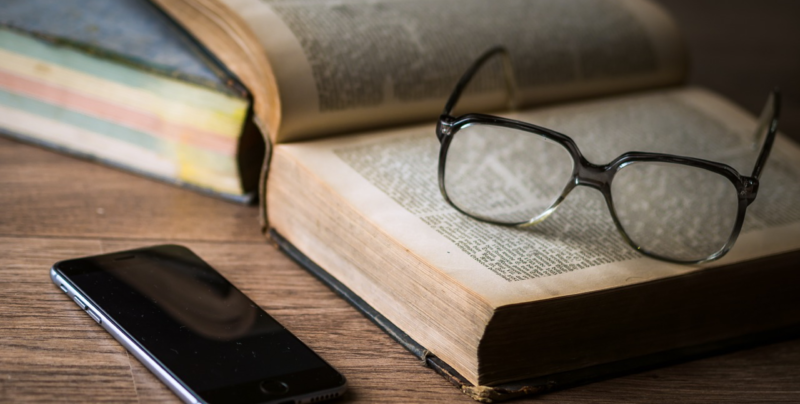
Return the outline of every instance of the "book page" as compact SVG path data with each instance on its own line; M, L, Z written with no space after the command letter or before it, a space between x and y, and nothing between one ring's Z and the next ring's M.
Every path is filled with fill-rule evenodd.
M289 153L370 222L424 262L440 270L485 299L494 307L539 299L553 298L653 280L800 248L800 209L795 202L800 200L800 148L779 136L762 177L757 200L748 209L745 223L737 244L723 259L703 265L676 265L646 257L629 247L617 231L601 193L587 187L576 187L550 218L530 228L512 228L480 222L456 211L443 200L437 184L437 163L439 148L433 126L420 126L367 135L279 146L281 153ZM639 150L693 156L726 163L749 176L758 153L752 146L756 123L752 117L718 97L701 90L689 89L637 94L518 113L510 117L570 134L589 161L603 165L626 151ZM714 207L699 207L714 213ZM675 226L690 226L676 221Z
M519 0L490 1L466 0L221 0L245 20L266 51L279 88L280 127L271 126L273 142L280 143L321 136L432 119L438 116L459 77L478 56L492 46L503 45L509 49L521 104L530 104L679 83L685 77L685 53L674 23L664 11L648 1L630 0L603 1ZM476 79L460 105L471 110L497 110L508 105L500 60L491 63Z

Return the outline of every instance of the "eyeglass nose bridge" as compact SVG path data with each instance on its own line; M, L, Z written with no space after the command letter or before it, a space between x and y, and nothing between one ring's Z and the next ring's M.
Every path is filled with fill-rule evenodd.
M606 193L614 173L609 166L604 166L598 165L588 162L585 158L581 158L576 166L576 168L573 176L574 186L586 186L600 191Z

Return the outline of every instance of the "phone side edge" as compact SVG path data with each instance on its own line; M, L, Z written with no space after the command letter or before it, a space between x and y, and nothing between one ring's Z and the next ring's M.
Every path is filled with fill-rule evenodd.
M100 320L99 325L105 330L127 350L132 353L137 360L141 363L184 402L192 404L202 402L198 395L194 394L189 388L185 386L162 366L141 347L124 332L101 310L93 305L92 301L86 296L85 296L66 279L61 276L54 265L50 270L50 277L54 284L61 289L70 297L76 296L84 302L87 307L84 311L91 310Z

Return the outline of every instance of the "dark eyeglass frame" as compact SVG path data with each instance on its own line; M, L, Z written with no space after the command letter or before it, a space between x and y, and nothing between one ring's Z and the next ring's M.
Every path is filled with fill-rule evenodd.
M598 190L602 193L618 231L629 245L646 256L669 262L684 264L697 264L711 261L721 258L732 248L742 228L747 207L755 200L758 191L760 175L772 148L776 135L780 109L780 94L777 89L773 90L768 100L756 131L756 137L765 130L764 125L768 125L766 135L751 175L746 177L730 166L722 163L691 157L668 154L633 151L624 153L606 165L593 164L585 158L573 140L568 136L553 130L525 122L491 115L472 113L453 117L451 113L463 92L474 76L487 61L496 56L503 56L506 85L513 103L514 99L513 75L509 55L505 48L498 46L487 50L468 68L455 87L444 108L436 127L436 134L440 144L438 175L439 189L445 200L459 212L481 221L505 226L524 227L539 223L552 213L576 186L587 186ZM617 172L627 165L639 162L678 164L707 170L727 178L735 187L738 198L738 211L732 233L722 248L709 256L698 260L679 260L654 253L643 246L637 245L628 235L616 214L611 191L611 184ZM510 223L498 221L476 215L463 210L449 198L445 185L445 170L449 146L460 129L475 124L510 128L540 136L558 143L570 153L574 162L572 177L559 197L545 212L527 221ZM772 116L767 121L763 115L770 109L770 102L773 108Z

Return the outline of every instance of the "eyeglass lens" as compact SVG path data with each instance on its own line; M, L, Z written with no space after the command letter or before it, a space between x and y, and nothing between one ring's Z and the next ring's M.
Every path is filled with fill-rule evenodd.
M698 261L709 257L723 248L734 230L739 206L737 191L732 182L722 175L700 168L678 164L640 162L627 165L617 172L612 182L611 193L615 212L623 229L634 244L652 254L679 261Z
M461 128L450 144L445 162L445 189L450 200L462 211L485 220L509 224L524 223L543 215L556 203L572 177L574 161L568 151L561 145L536 134L503 127L487 125L469 125Z

